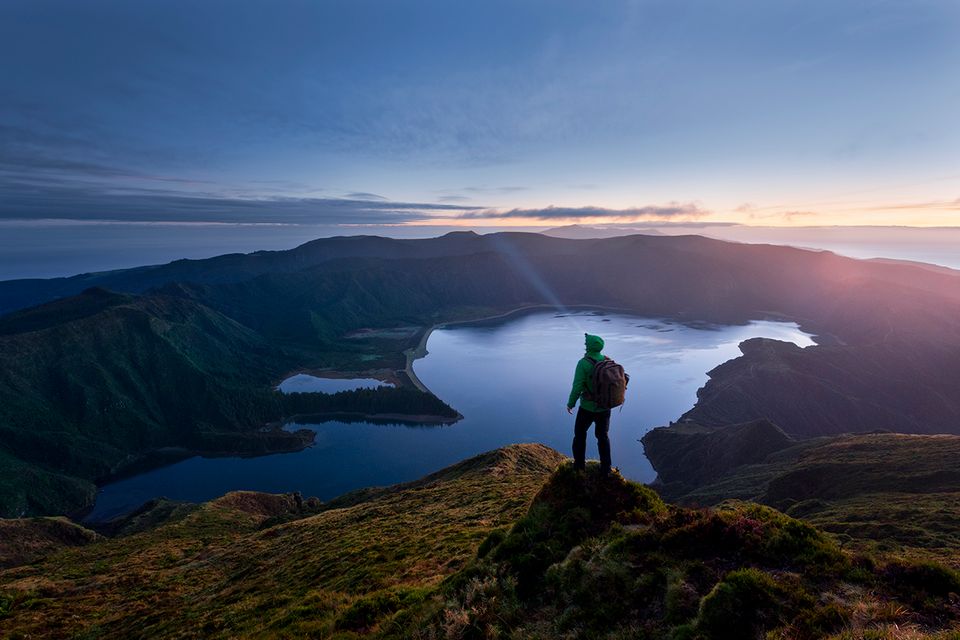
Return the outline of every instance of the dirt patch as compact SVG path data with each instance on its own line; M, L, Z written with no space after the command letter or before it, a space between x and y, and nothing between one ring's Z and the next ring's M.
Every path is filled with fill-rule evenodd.
M267 518L272 517L296 510L295 498L289 494L278 495L247 491L236 491L227 494L209 503L218 507L232 509L252 515Z
M12 567L33 562L60 549L86 545L101 539L100 535L76 524L64 517L44 517L39 518L0 520L0 568Z

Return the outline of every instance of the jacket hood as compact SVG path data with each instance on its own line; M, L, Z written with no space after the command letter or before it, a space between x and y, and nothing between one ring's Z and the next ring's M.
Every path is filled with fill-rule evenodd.
M591 352L601 352L604 346L604 340L598 336L585 333L585 343L586 351Z

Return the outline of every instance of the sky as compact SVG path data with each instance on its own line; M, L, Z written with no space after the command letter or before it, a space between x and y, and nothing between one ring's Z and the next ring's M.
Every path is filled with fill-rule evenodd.
M420 226L484 228L553 226L571 223L734 223L769 226L891 225L960 226L960 2L953 0L500 1L218 0L2 0L0 15L0 234L78 225L164 226L166 237L216 225L262 226L268 235L282 227L342 230Z

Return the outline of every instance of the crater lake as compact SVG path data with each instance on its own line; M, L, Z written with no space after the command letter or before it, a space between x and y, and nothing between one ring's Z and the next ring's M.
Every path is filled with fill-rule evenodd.
M639 440L648 430L675 420L695 404L697 390L708 380L707 372L740 354L738 343L750 338L762 337L792 342L803 348L815 344L795 323L756 321L740 326L682 324L674 321L595 311L577 312L534 311L492 322L444 326L434 329L427 341L428 354L413 365L418 378L435 394L462 414L464 419L450 426L388 425L330 420L319 424L288 424L289 429L309 428L316 432L315 445L298 452L250 458L191 458L103 486L87 520L104 520L131 510L156 497L201 502L237 489L279 493L296 492L325 500L354 489L413 480L471 456L512 443L541 442L570 456L574 419L565 409L576 363L583 354L584 332L599 335L606 341L604 353L624 366L631 377L625 405L613 411L610 430L613 464L626 477L648 483L656 478ZM587 443L587 458L596 458L596 442L591 428Z

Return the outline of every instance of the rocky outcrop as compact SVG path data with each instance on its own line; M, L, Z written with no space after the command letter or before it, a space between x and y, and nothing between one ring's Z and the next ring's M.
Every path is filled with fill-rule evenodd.
M795 442L773 423L765 420L756 421L719 428L713 428L693 423L681 423L668 427L657 428L647 433L642 439L646 455L658 473L658 488L668 495L682 495L702 485L715 481L736 468L765 461L770 454L791 447Z

